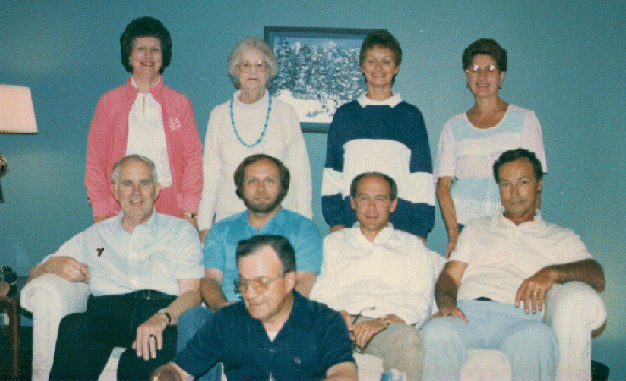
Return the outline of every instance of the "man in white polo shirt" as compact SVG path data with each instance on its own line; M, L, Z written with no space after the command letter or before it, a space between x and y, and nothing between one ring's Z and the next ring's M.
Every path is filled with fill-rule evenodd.
M504 211L492 217L477 218L468 223L459 238L458 245L440 275L435 288L435 296L439 310L424 327L424 380L458 380L460 369L467 358L467 349L472 348L498 349L507 354L510 360L513 380L554 380L558 363L558 344L554 332L542 322L541 312L547 292L553 284L574 281L585 282L600 291L605 286L602 268L591 256L578 236L568 229L544 222L536 206L542 187L542 168L534 153L522 148L504 152L494 165L494 174L499 187Z

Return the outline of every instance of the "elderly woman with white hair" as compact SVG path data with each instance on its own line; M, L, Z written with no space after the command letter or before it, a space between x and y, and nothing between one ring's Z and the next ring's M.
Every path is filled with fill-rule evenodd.
M228 74L237 90L229 100L213 109L210 115L205 141L204 160L204 185L199 210L198 223L202 238L211 227L214 222L245 210L245 205L236 195L233 177L236 167L248 156L261 153L273 156L280 160L289 168L292 180L289 191L282 204L285 208L311 218L311 176L308 154L297 116L291 106L275 98L269 90L272 84L272 78L276 76L279 70L275 54L265 42L255 37L247 37L238 43L228 58Z

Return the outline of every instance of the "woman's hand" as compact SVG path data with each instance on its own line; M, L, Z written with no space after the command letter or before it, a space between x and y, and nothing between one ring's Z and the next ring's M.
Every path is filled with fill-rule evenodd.
M106 216L95 216L93 217L94 223L94 224L105 220L109 217L105 215Z
M448 243L446 250L445 257L447 259L451 258L450 257L451 252L455 250L457 245L457 240L459 234L457 230L456 235L452 234L449 238Z
M332 226L329 230L329 233L333 233L342 229L346 228L346 226L342 224Z
M197 213L195 213L183 211L183 219L187 220L189 222L194 226L196 230L198 230L197 215Z

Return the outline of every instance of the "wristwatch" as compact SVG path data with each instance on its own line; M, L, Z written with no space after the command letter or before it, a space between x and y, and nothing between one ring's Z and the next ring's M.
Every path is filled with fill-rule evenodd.
M185 217L192 218L190 219L195 219L197 217L197 213L188 212L184 212L183 215Z
M157 312L160 314L164 314L167 319L167 325L170 325L172 322L171 316L164 307Z

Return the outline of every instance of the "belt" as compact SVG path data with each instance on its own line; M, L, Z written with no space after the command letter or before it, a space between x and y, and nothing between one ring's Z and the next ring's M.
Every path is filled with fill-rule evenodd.
M125 295L133 299L148 300L172 300L177 297L162 292L160 291L148 289L139 290Z

